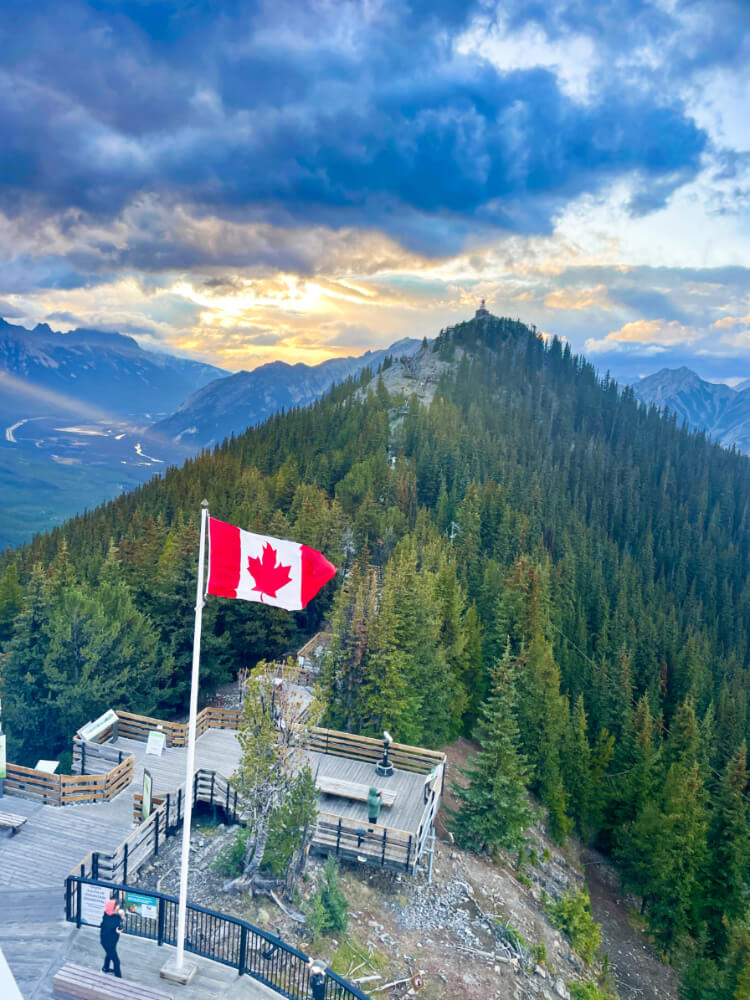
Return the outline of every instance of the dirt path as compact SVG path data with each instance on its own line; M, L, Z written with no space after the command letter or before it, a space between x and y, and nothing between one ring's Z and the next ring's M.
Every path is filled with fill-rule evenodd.
M676 1000L678 991L678 976L672 968L661 961L654 948L633 926L629 917L629 908L625 900L619 896L617 875L602 854L586 849L581 856L590 895L593 916L601 926L603 938L602 951L608 953L620 1000Z

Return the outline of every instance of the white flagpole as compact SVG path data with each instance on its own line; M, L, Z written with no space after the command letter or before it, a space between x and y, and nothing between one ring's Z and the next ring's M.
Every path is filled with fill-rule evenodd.
M208 518L208 500L203 500L201 506L201 526L196 597L195 621L187 756L184 801L184 812L178 916L176 968L178 974L183 970L189 857L192 809L197 708L198 698L201 629L204 600L203 588L206 526Z

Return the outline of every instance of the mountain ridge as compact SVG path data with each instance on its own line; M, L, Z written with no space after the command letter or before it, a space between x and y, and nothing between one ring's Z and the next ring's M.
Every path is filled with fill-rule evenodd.
M65 398L65 410L85 416L91 405L112 416L121 416L143 421L152 410L156 398L165 413L179 405L187 395L225 372L214 366L168 354L144 351L131 336L82 327L65 334L54 331L45 323L28 330L0 319L0 373L6 373L5 398L0 404L3 416L39 416L53 414L59 410L62 400L44 395L51 392Z
M677 369L662 369L632 385L633 392L639 400L648 405L656 405L660 410L672 412L691 429L705 432L716 442L727 448L734 447L745 454L750 454L750 386L743 387L742 382L735 390L722 383L707 382L689 368L683 366Z
M241 371L200 388L187 399L174 414L154 424L149 432L195 450L219 443L225 438L258 424L275 412L292 407L308 405L334 384L360 372L366 368L373 370L391 355L411 355L419 349L421 341L410 338L404 338L387 348L368 352L363 355L329 359L313 366L300 362L291 365L282 361L275 361L249 371Z

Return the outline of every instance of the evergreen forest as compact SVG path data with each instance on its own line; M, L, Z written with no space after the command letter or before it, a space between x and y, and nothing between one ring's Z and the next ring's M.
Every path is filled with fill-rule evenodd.
M661 951L683 969L683 1000L736 1000L750 992L750 845L747 765L750 611L750 462L647 407L556 339L548 343L518 321L482 317L445 330L421 351L442 362L432 404L389 393L382 372L339 384L313 407L282 413L127 495L67 522L0 559L0 692L10 760L24 765L66 750L77 727L111 706L148 714L176 715L187 703L193 632L200 502L207 497L212 515L249 530L302 541L326 554L341 570L305 611L297 614L211 597L204 612L201 669L204 696L258 661L292 653L327 619L335 635L323 678L327 725L375 736L387 729L401 742L440 748L463 734L480 741L455 825L458 841L478 851L518 846L530 817L526 788L546 810L548 829L560 843L574 833L614 858Z

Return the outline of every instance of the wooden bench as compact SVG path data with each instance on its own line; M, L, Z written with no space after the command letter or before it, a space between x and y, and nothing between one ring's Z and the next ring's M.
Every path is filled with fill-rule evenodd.
M148 986L84 967L73 963L66 963L55 975L53 981L53 995L64 1000L173 1000L173 996Z
M367 802L370 787L378 787L324 776L317 776L316 785L320 791L326 794ZM396 797L396 792L391 790L379 788L382 798L382 805L389 807L393 805Z
M10 837L14 836L17 831L27 822L28 817L20 815L2 812L0 812L0 827L8 828Z

